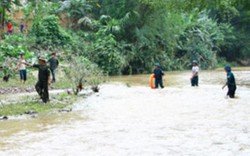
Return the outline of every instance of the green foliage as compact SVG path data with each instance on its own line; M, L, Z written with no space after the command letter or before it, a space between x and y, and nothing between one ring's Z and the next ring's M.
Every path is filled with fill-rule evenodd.
M0 3L0 19L1 27L4 28L6 15L6 9L9 13L11 9L14 5L20 5L20 0L1 0Z
M96 15L91 16L91 11L96 10L92 2L80 1L76 1L66 2L62 5L61 10L66 10L70 13L69 17L77 19L79 24L88 23L91 28L84 32L82 37L75 37L72 48L74 52L85 56L97 64L105 71L111 74L117 74L122 73L126 74L151 72L154 63L159 62L165 70L173 70L182 69L188 67L192 59L198 59L202 68L210 68L215 67L217 60L217 56L225 56L235 40L235 36L233 33L233 28L227 23L219 23L208 15L214 16L215 10L221 10L217 15L223 19L222 21L227 22L238 16L238 12L235 7L236 5L234 0L211 1L201 1L196 0L190 1L175 1L169 0L152 1L138 0L134 1L130 0L121 0L116 2L109 0L95 2L100 4L99 11L93 12ZM79 46L79 42L84 43L84 47ZM205 9L211 9L211 12L201 10ZM80 7L83 9L82 13L78 11ZM75 3L75 9L71 8ZM95 17L95 20L89 17Z
M68 64L67 68L64 68L65 73L67 78L69 79L74 93L77 94L88 85L90 85L93 87L98 87L98 85L104 81L104 73L99 69L97 65L93 64L92 62L87 59L83 57L79 57L79 56L75 58L72 58L74 57L68 59L67 66Z
M71 22L70 26L73 28L79 28L79 25L88 26L90 26L92 23L91 19L88 16L90 13L92 9L92 6L88 1L84 0L67 0L63 2L62 2L60 7L58 10L59 13L63 13L69 18Z
M224 35L220 27L215 21L208 17L206 12L201 12L203 13L199 13L198 18L195 18L193 24L188 27L180 38L179 45L180 50L178 54L179 57L187 59L192 60L198 60L203 68L210 68L214 67L217 61L216 56L217 58L217 52L220 51L220 47L221 45L224 41Z
M109 74L120 74L121 72L121 70L124 64L124 60L123 57L119 51L117 42L112 34L107 34L107 30L104 26L102 30L101 28L95 35L95 42L90 45L87 50L85 55L92 61L97 64L101 69Z
M52 48L56 46L60 46L67 45L70 41L71 40L69 35L61 28L58 22L58 18L56 16L52 15L51 16L47 16L42 19L41 21L37 21L36 23L33 23L31 33L33 35L36 37L36 44L40 46L40 47L44 49L48 49Z
M91 73L88 77L87 80L88 84L92 87L91 88L94 92L98 92L99 90L99 85L103 83L103 81L104 83L107 77L106 74L104 74L102 70L95 64L91 64L89 68L89 71L91 71Z
M230 44L224 46L223 48L224 48L222 52L221 51L220 56L227 58L227 61L236 61L240 63L241 64L245 65L249 65L250 63L250 59L249 61L250 55L250 32L245 31L241 30L234 30L233 34L235 35L235 38L230 40L232 42L229 42Z
M28 0L27 4L26 5L22 7L22 11L24 14L23 19L26 23L26 26L28 22L32 22L36 23L38 22L46 16L51 15L56 15L59 7L59 3L52 3L48 0Z
M4 44L0 46L1 55L4 57L18 57L21 56L19 55L23 53L29 55L30 55L28 50L24 47L20 46L16 46L16 47L9 44ZM4 58L1 59L0 57L0 60L3 60Z
M25 54L25 56L26 60L31 61L31 59L34 55L34 53L29 51L28 48L21 44L18 44L24 40L21 37L12 35L14 36L7 36L5 42L1 42L0 49L0 67L3 69L4 75L9 74L10 74L13 76L15 75L16 67L17 60L20 58L20 54Z
M20 46L27 49L31 49L36 46L35 39L33 36L28 36L21 34L13 34L11 35L5 35L5 39L6 40L2 41L2 45L7 44L8 44L14 47Z
M41 51L48 51L56 49L61 49L65 55L81 56L88 59L98 65L101 69L109 74L123 74L146 73L151 72L155 62L159 62L165 70L177 70L189 67L190 61L194 59L198 60L201 68L211 68L216 67L219 57L225 58L226 61L247 62L250 55L249 28L250 3L246 0L216 0L212 1L202 0L159 0L155 1L143 0L121 0L117 1L111 0L68 0L61 2L57 0L53 1L32 0L23 8L26 21L32 20L32 28L28 36L21 37L17 36L10 37L6 35L6 41L12 44L13 47L21 47L25 49ZM62 19L63 25L67 24L72 30L65 31L59 26L58 17Z

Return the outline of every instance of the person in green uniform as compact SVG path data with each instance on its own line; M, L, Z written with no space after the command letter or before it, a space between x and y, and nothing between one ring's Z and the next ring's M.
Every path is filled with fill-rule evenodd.
M54 83L56 80L55 76L57 67L58 67L59 63L58 59L56 58L56 54L54 51L51 55L51 57L48 61L49 65L50 65L50 69L52 76L52 81L50 82Z
M38 81L35 86L37 92L44 103L47 103L49 100L49 96L48 87L50 84L50 72L48 68L46 63L46 59L44 57L40 57L38 62L39 62L38 64L34 64L26 63L28 65L38 69Z
M164 74L161 68L160 69L160 65L161 64L157 63L155 64L155 68L153 72L155 75L155 88L159 88L158 87L159 84L161 88L164 88L163 83L162 76L163 78Z
M235 97L236 85L234 74L231 72L231 67L229 66L225 66L225 67L224 69L227 74L227 81L223 87L221 88L223 89L227 86L228 86L228 90L227 95L228 96L231 98L234 98Z

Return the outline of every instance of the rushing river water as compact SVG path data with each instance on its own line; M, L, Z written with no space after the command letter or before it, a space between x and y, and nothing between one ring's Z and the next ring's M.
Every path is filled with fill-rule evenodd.
M250 156L250 150L250 68L241 68L234 72L238 86L235 99L228 99L224 97L228 89L220 89L225 82L226 75L223 70L211 71L201 71L200 76L200 86L195 88L190 87L190 72L167 72L164 81L166 87L163 89L153 90L148 87L149 75L113 77L110 80L124 83L112 83L101 86L100 93L92 95L82 100L75 105L72 112L59 114L45 114L33 119L18 119L0 122L0 155L67 155L104 156L176 156L184 155L207 156Z

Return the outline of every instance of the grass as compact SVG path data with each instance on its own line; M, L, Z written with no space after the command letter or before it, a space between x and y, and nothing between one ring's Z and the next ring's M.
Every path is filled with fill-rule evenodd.
M3 116L7 116L14 115L12 116L21 115L25 113L25 112L32 111L40 113L50 110L63 108L67 105L63 104L52 104L54 105L48 104L43 104L32 101L31 102L27 102L15 104L2 105L0 111L0 115Z
M1 79L0 84L1 87L0 88L11 88L15 87L18 88L25 87L23 88L27 87L31 87L35 86L36 82L37 82L37 78L35 78L35 77L31 75L24 84L21 83L18 76L15 76L11 77L7 83L2 81ZM71 84L69 80L65 78L61 77L60 77L56 83L51 84L52 87L58 89L64 89L71 88Z
M50 102L45 104L41 102L41 101L37 95L37 100L36 98L35 100L33 96L18 96L14 95L12 96L11 94L7 95L4 94L0 95L0 100L3 99L8 102L7 103L1 104L1 100L0 103L0 116L17 116L29 111L41 113L56 110L60 110L67 107L71 105L77 100L77 96L73 95L69 95L66 93L62 93L58 94L50 94ZM4 89L8 88L11 90L15 88L35 88L35 85L38 79L37 78L37 71L35 70L30 70L27 74L28 78L25 84L23 84L20 82L18 73L17 73L11 77L7 83L0 80L0 88ZM69 79L65 78L65 75L60 69L57 74L57 79L56 83L52 83L51 86L54 89L67 89L72 87Z
M73 103L77 98L77 96L71 95L69 95L65 93L63 93L59 94L51 95L51 101L48 103L43 103L40 101L32 99L33 98L29 96L21 97L18 99L16 100L20 102L8 104L1 104L0 107L0 116L15 116L24 114L29 111L41 113L47 112L55 110L60 110L69 106L73 104Z

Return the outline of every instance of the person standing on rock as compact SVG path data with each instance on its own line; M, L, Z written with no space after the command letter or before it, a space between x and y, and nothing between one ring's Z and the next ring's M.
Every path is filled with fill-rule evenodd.
M235 92L237 87L236 86L235 78L233 73L231 71L231 67L229 66L225 66L224 69L227 74L227 81L223 87L221 88L223 89L227 86L228 86L228 90L227 95L228 96L231 98L234 98L235 96Z
M192 87L197 86L198 86L199 77L198 76L199 69L198 64L196 60L193 60L192 63L192 77L190 78L191 80L191 86L194 86Z
M50 65L50 69L52 76L52 81L50 82L54 83L56 80L55 76L56 70L59 64L58 58L57 60L56 58L56 54L54 51L51 55L51 57L48 61Z
M26 65L24 64L26 63L25 59L25 55L23 52L20 56L20 60L18 62L17 66L16 66L19 71L21 83L24 84L27 79Z
M46 59L44 57L40 57L38 62L40 63L38 64L34 64L26 63L26 64L35 68L38 68L38 81L35 86L37 92L44 103L47 103L49 100L49 96L48 87L50 84L50 72L48 68L46 63Z

